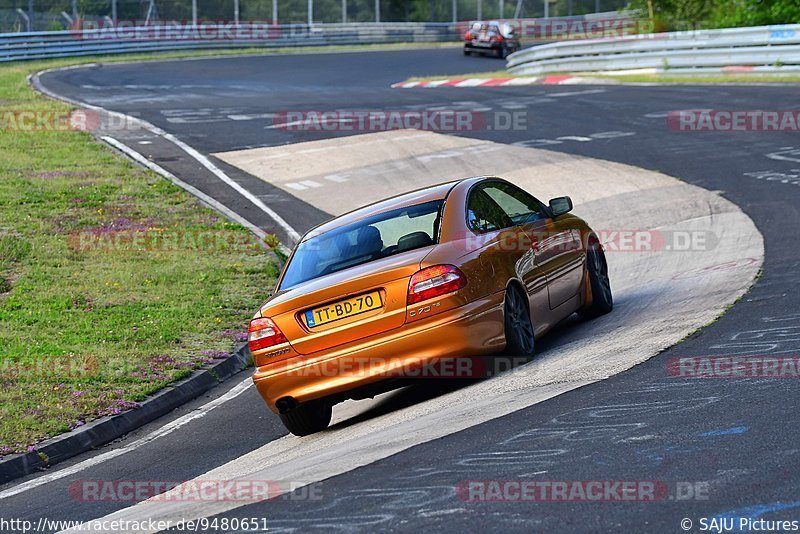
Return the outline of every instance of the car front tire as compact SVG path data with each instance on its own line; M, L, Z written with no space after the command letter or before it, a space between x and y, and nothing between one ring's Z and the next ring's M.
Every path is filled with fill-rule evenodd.
M602 248L597 241L590 243L587 253L586 265L589 281L591 302L578 311L579 316L586 321L608 313L613 310L613 297L610 284L606 259Z
M323 430L328 427L332 417L332 407L329 403L322 401L312 401L307 403L301 404L286 413L279 414L281 420L286 428L293 434L297 436L306 436Z
M513 356L533 357L535 353L535 346L534 331L530 314L530 307L526 294L516 286L512 285L507 289L504 307L504 315L506 346L506 352Z

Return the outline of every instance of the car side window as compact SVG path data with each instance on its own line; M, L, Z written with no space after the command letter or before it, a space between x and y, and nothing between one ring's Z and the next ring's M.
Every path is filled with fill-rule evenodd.
M533 221L547 218L548 215L542 203L528 193L517 187L511 184L505 183L498 183L489 185L485 189L486 192L493 200L516 225L523 224Z
M497 187L493 184L486 184L477 186L471 190L467 205L467 224L470 229L477 232L484 232L511 227L515 224L487 191L490 187Z

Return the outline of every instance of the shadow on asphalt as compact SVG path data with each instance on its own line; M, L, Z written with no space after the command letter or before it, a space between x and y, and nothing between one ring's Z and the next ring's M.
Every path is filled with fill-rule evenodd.
M492 375L478 378L454 378L420 379L415 382L385 394L379 402L364 412L329 427L328 431L346 428L359 423L431 400L446 394L485 380L492 380ZM573 314L553 328L546 336L537 341L537 353L535 357L543 356L549 350L559 346L569 341L578 334L576 328L585 323L578 318L577 314ZM506 358L508 362L515 362L515 364L505 369L507 371L529 363L531 359L525 360L516 355L502 351L496 354L475 359L484 364L479 368L488 369L494 368L493 361L499 358Z

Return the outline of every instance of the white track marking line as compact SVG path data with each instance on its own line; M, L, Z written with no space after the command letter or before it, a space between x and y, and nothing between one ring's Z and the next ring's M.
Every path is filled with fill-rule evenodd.
M262 242L267 238L268 233L229 208L193 186L181 180L171 173L162 167L146 158L142 155L116 139L109 136L101 136L101 139L126 155L138 163L159 174L177 186L182 188L208 205L213 209L221 213L230 219L244 226L259 238ZM291 250L283 244L279 244L278 247L284 254L290 254Z
M166 139L172 142L177 146L193 157L211 172L258 207L278 224L282 228L293 243L299 242L301 235L279 215L273 210L267 206L257 197L228 176L205 156L190 146L168 133L153 126L154 130L159 130L159 134Z
M195 196L214 209L222 213L231 219L241 224L262 239L266 237L267 233L263 230L196 188L178 178L167 170L155 163L147 159L142 155L116 139L109 136L101 136L101 139L138 163L163 176L173 183Z
M272 119L277 115L274 113L262 113L258 114L232 114L227 116L229 120L240 121L258 120L265 119Z
M138 124L147 130L171 142L195 159L208 170L239 193L273 219L277 225L281 227L293 243L300 240L300 234L279 215L273 210L267 206L257 197L228 176L205 156L173 135L144 120L98 106L82 102L53 93L41 85L39 78L41 74L59 69L49 69L34 74L29 77L35 88L52 98L91 110L103 112L126 121L130 124Z
M228 119L222 118L190 118L188 119L180 117L170 117L166 118L167 122L174 124L184 124L207 123L215 123L224 122Z
M277 123L270 125L264 127L264 129L280 129L287 128L295 126L300 126L304 124L304 121L291 121L293 122L281 123Z
M592 141L592 138L583 136L560 136L562 137L557 137L556 140L564 141L567 140L577 141L581 142L585 142Z
M268 155L261 156L259 160L267 160L294 157L298 155L312 154L327 151L334 151L338 152L351 147L387 143L386 139L376 139L367 141L356 141L349 143L344 143L333 146L327 146L296 150L289 150L272 153ZM393 138L392 142L412 140L425 137L424 133L403 135ZM219 154L223 155L236 151L228 151Z
M215 399L148 434L148 435L120 448L111 450L83 461L70 467L47 474L15 486L4 491L0 492L0 500L7 498L80 472L132 451L157 439L170 434L191 422L203 417L216 408L237 397L249 389L252 385L251 377L248 377L219 398Z
M514 78L502 84L504 86L508 86L527 85L534 84L540 81L542 79L538 77L532 77L528 78Z
M471 79L466 79L454 85L457 87L473 87L481 85L487 81L484 79L473 78Z
M551 97L556 97L577 96L593 94L604 93L607 91L604 89L587 89L589 90L571 91L568 92L550 93L546 96Z

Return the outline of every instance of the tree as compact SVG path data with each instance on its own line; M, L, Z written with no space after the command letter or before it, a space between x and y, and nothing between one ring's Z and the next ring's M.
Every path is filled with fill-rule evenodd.
M800 2L796 0L630 0L628 7L647 14L651 3L655 29L658 31L747 26L793 23L800 23Z

